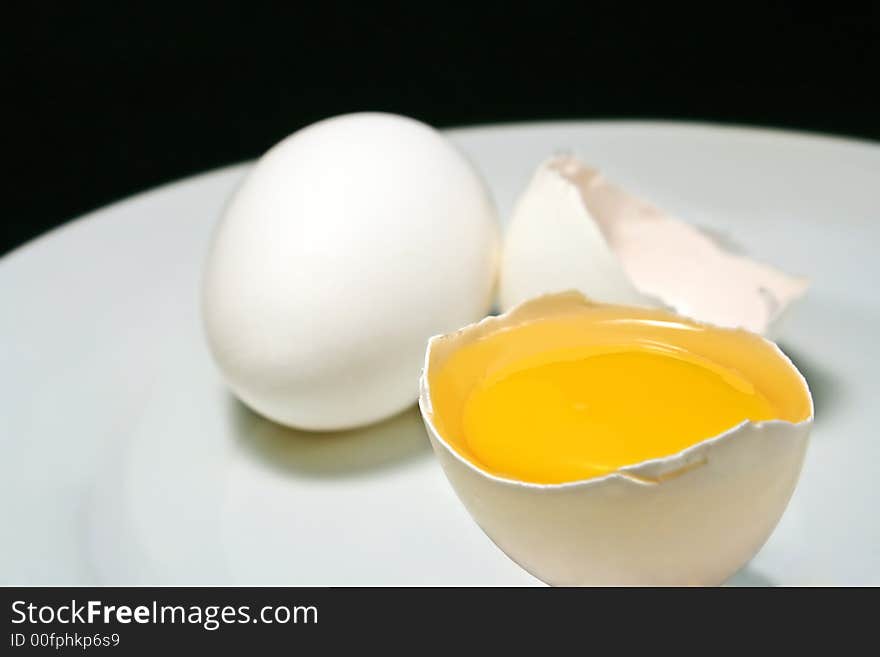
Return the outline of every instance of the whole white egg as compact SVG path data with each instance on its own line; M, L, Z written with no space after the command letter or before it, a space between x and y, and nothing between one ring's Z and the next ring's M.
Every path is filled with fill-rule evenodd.
M487 188L468 160L443 135L416 120L390 114L358 113L324 120L298 131L272 148L259 160L231 200L218 227L208 256L203 289L203 318L210 350L230 387L246 405L276 422L308 430L338 430L371 423L399 412L417 399L419 374L427 338L478 320L490 311L500 239L496 213Z

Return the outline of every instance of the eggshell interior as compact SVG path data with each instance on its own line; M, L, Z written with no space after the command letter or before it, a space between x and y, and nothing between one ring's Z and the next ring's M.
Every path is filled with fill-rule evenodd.
M559 156L541 165L515 208L504 246L501 269L500 302L505 310L531 297L575 288L600 302L670 307L680 314L723 327L741 327L763 334L807 288L807 281L726 251L707 235L607 181L600 173L571 156Z
M590 302L577 293L542 296L520 305L504 315L488 318L453 334L433 338L429 343L421 384L420 408L435 452L453 488L478 524L507 555L544 582L559 585L677 585L720 584L745 564L765 542L782 515L798 479L812 422L812 402L805 382L787 358L772 343L764 343L777 365L790 369L794 383L809 404L809 418L797 423L775 420L754 424L747 422L671 456L628 466L608 476L576 482L545 485L522 482L496 476L475 465L438 431L430 394L431 369L440 368L455 350L490 333L533 319L572 311Z

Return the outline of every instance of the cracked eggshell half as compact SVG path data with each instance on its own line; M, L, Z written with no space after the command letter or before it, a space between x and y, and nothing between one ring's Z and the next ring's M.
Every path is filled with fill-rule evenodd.
M570 155L553 157L541 165L515 207L503 247L499 291L501 310L507 310L525 300L544 294L576 289L600 302L670 308L679 314L722 327L740 327L765 335L790 304L806 292L807 281L738 255L728 253L704 233L610 183L601 174Z
M577 292L537 297L500 316L487 318L452 334L432 338L428 345L420 390L420 407L435 454L454 490L480 527L509 557L540 580L555 585L719 585L741 568L762 546L778 522L794 490L802 466L813 416L807 384L791 363L774 344L756 337L771 356L781 361L809 399L809 418L797 424L777 419L758 423L746 422L673 455L628 466L606 476L561 484L537 484L496 476L460 453L436 428L431 397L431 376L459 349L497 331L592 304Z

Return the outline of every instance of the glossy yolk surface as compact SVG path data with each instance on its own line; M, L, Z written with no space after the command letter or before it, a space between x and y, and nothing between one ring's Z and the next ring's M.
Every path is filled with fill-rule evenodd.
M471 452L491 470L530 481L557 482L604 475L626 465L672 454L733 427L745 419L758 421L776 416L770 401L741 375L688 352L635 344L549 353L545 361L513 367L478 384L465 401L463 421L464 438Z
M750 334L635 317L628 318L589 313L538 322L488 336L454 354L431 382L436 425L458 451L493 474L536 483L560 483L605 475L627 465L668 456L732 428L746 420L786 419L793 422L805 419L810 413L809 403L793 370L768 344Z

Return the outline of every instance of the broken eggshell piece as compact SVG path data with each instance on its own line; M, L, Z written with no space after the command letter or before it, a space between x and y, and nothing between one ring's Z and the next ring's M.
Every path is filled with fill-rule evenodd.
M537 295L576 289L595 300L611 303L673 308L679 314L722 327L741 327L764 335L781 316L784 310L807 290L807 281L724 250L711 237L608 182L600 173L571 156L557 156L542 164L516 205L504 246L500 277L500 303L503 311Z
M420 385L420 407L432 446L455 492L481 528L513 560L542 581L556 585L713 585L722 583L746 563L764 544L782 515L798 480L812 423L812 404L806 382L776 345L760 339L762 349L779 362L806 397L810 416L798 423L776 420L753 423L748 421L672 455L627 466L605 476L558 484L529 483L493 474L452 446L455 441L440 434L431 397L432 372L440 372L456 351L493 334L533 321L560 316L594 305L577 292L536 297L501 316L487 318L456 333L430 339Z

